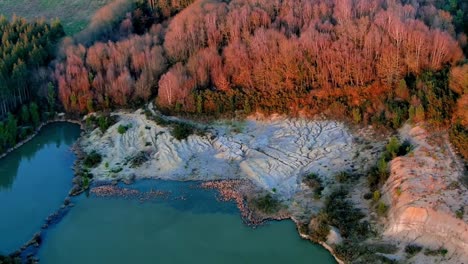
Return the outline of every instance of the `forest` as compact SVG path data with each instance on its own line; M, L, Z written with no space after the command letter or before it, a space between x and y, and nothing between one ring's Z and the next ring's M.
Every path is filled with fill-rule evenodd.
M1 41L0 50L0 116L6 120L0 120L0 153L15 145L17 141L26 138L39 124L41 119L40 112L48 112L50 106L55 105L55 89L51 83L52 79L47 66L55 56L55 47L64 34L60 21L55 20L48 24L44 19L31 22L16 16L9 22L4 16L0 16L0 37ZM40 110L38 104L42 100L47 101L46 108Z
M36 59L22 59L20 51L17 59L0 69L10 78L5 83L14 83L15 90L4 96L3 104L14 107L30 95L29 84L20 82L17 74L10 74L18 67L34 72L35 79L51 81L64 110L77 115L95 111L137 107L153 99L164 113L183 115L226 116L246 115L252 112L283 113L295 116L310 116L322 114L360 124L369 124L397 129L407 120L415 122L426 121L438 127L450 127L452 142L459 146L468 143L468 65L466 61L468 24L468 2L459 0L236 0L227 1L207 0L138 0L129 5L129 1L117 0L99 10L87 30L63 40L59 51L47 70L33 70L51 60L49 49L40 39L49 38L53 42L62 36L57 22L47 26L50 35L30 36L27 29L16 29L26 42L38 41L28 47L43 49L41 60L35 64ZM43 84L36 87L49 87Z

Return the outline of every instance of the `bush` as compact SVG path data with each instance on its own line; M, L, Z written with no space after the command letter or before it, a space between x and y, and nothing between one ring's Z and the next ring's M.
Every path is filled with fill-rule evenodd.
M358 241L345 240L340 244L335 247L335 253L338 257L346 262L351 262L356 259L360 256L371 253L369 251L369 250Z
M340 189L334 191L329 195L325 201L324 209L323 207L322 211L328 216L327 220L327 224L337 227L344 238L362 238L368 235L369 227L368 223L361 222L361 220L365 215L358 209L354 207L352 203L347 200L347 193L344 189Z
M385 216L385 214L386 214L388 210L388 206L384 203L383 202L379 202L379 204L377 206L377 212L379 216Z
M426 248L424 252L424 255L429 256L435 256L440 255L445 256L448 252L448 250L444 248L440 247L441 248L435 249L436 250Z
M378 202L380 200L381 196L381 195L380 191L376 190L375 192L374 190L373 196L373 200L374 202Z
M180 141L187 138L189 136L193 134L195 129L194 128L193 126L186 123L176 123L173 128L171 133L173 137Z
M147 153L143 151L142 151L130 159L130 167L132 168L136 168L140 166L144 163L149 160L149 157Z
M468 160L468 148L465 146L468 146L468 129L467 127L462 125L460 122L457 122L450 128L449 133L449 137L451 142L457 149L465 160Z
M335 179L340 183L344 183L348 181L349 178L350 180L350 174L346 172L341 172L336 175L335 174Z
M415 255L421 251L422 249L422 247L418 245L412 244L408 244L405 248L405 253L407 253L410 257Z
M93 151L85 157L83 163L84 166L91 168L95 167L99 164L100 164L102 160L102 156L98 153L95 151Z
M99 116L97 120L98 124L98 125L100 129L103 133L111 126L116 123L116 122L115 118L109 115L102 115L104 116Z
M464 208L462 205L456 212L456 217L459 219L463 219L464 213Z
M324 189L323 184L321 179L318 175L314 173L309 173L311 174L307 174L303 179L303 182L310 188L314 191L314 198L316 199L320 199L322 192Z
M281 203L270 195L272 194L266 194L265 196L261 197L254 201L255 206L261 211L268 214L271 214L279 210L280 204Z
M127 129L128 131L129 126L119 125L118 129L117 130L119 134L123 134L126 133Z
M308 233L311 239L315 241L326 241L328 235L330 231L330 227L327 222L328 222L328 217L325 212L321 212L314 218L313 218L308 227Z

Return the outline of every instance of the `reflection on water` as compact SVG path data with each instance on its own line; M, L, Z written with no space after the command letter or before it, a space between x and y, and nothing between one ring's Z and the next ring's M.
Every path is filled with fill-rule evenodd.
M45 126L36 137L8 155L0 161L0 253L8 253L19 248L25 242L31 238L33 234L39 230L45 218L59 207L71 187L71 179L73 175L72 167L75 157L70 148L79 136L80 130L77 125L66 123L56 123Z

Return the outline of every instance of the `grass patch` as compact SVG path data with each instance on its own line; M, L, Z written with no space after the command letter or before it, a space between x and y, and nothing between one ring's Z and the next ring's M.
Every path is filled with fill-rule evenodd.
M91 1L83 0L39 0L35 1L21 0L2 0L0 3L0 13L4 15L8 18L12 18L13 14L30 19L43 17L47 19L52 19L59 18L62 22L66 34L70 36L80 31L86 27L94 13L99 9L111 1L112 0L95 0Z

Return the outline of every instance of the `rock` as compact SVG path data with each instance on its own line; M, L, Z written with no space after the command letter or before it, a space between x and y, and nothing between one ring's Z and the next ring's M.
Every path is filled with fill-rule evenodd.
M330 226L330 231L327 237L327 239L326 243L330 245L336 244L340 244L342 241L343 240L339 231L336 227Z
M124 179L123 182L128 185L132 184L132 182L133 184L136 178L135 174L131 174L131 175Z
M69 195L72 196L78 195L78 194L82 192L82 188L77 184L74 184L71 190L69 191Z
M64 205L66 206L70 204L71 200L70 197L67 197L64 201Z

